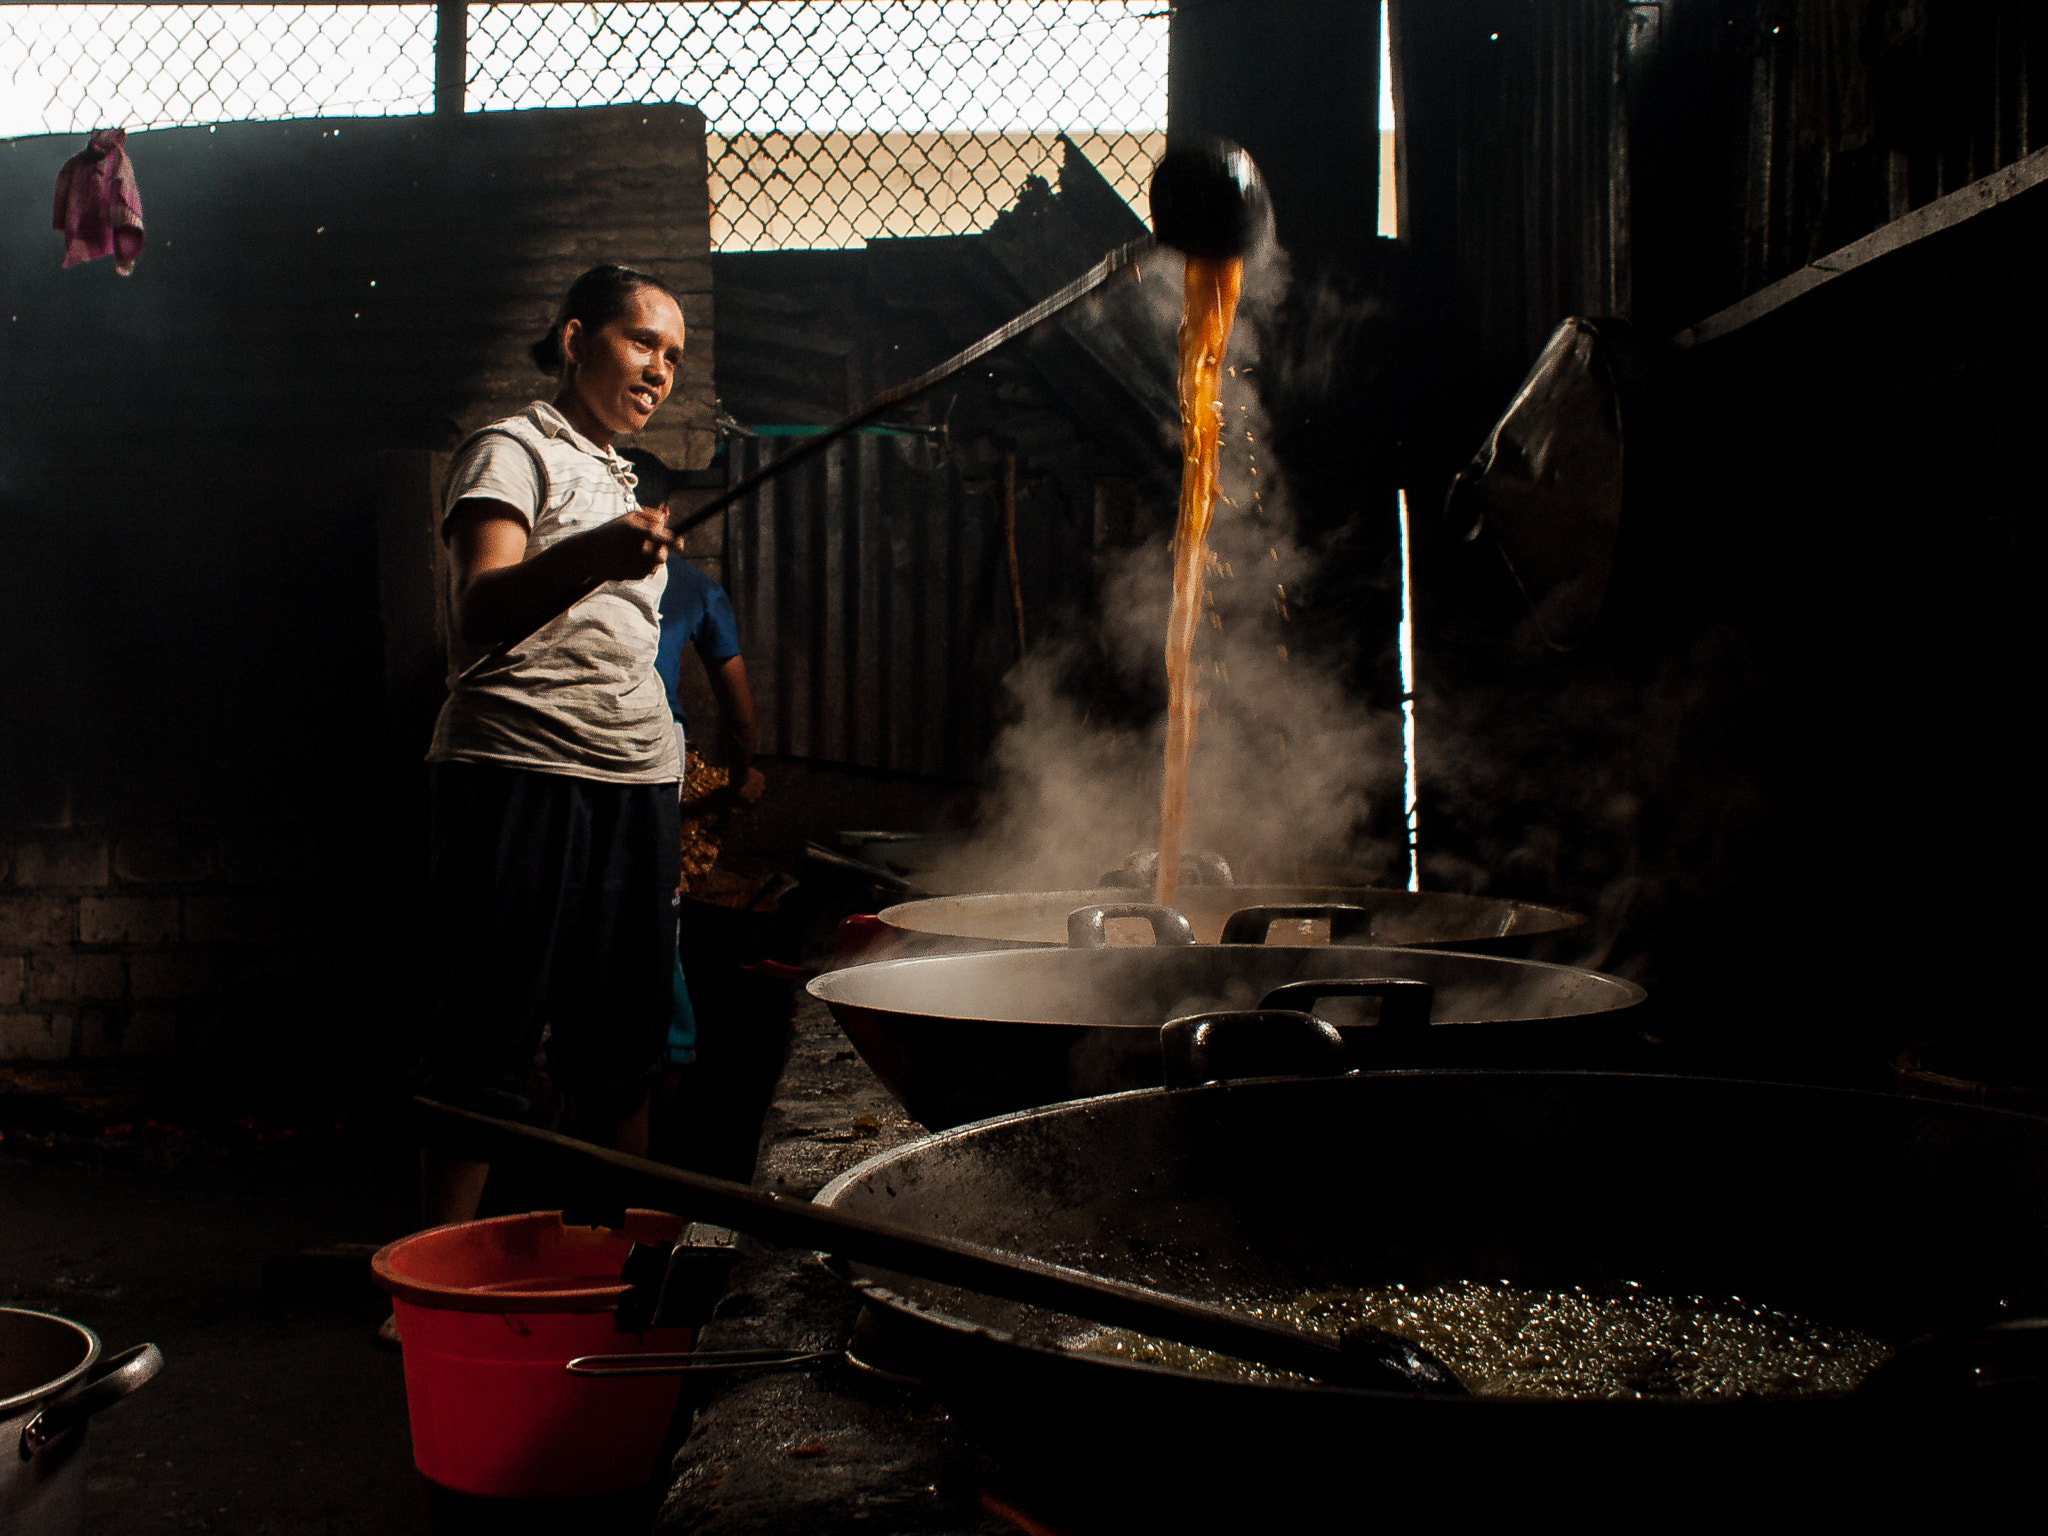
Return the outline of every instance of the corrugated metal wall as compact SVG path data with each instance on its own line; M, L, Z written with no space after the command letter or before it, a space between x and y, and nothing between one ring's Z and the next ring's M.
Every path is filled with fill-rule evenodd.
M1505 399L1558 321L1569 314L1629 316L1653 335L1667 335L2048 143L2048 113L2033 106L2048 85L2048 11L2032 0L1508 0L1394 0L1408 243L1452 346L1476 398Z
M938 438L864 431L774 481L727 513L724 535L725 584L735 606L761 722L762 753L962 779L973 775L1003 707L1002 679L1019 655L1006 552L1001 477L965 477ZM1083 519L1053 478L1025 478L1018 483L1016 520L1027 613L1033 637L1087 569L1093 515ZM734 474L749 473L788 447L790 438L763 437L733 441Z
M1660 333L1690 324L1927 203L2013 163L2048 142L2048 114L2032 105L2048 78L2048 14L2037 0L1668 0L1657 7L1633 7L1653 21L1631 64L1631 137L1634 148L1640 316Z
M1568 314L1626 314L1630 307L1625 115L1618 109L1636 9L1610 0L1566 0L1535 6L1516 0L1464 0L1422 5L1396 0L1392 43L1400 77L1401 128L1408 211L1404 234L1448 335L1466 355L1455 389L1497 403L1522 375L1559 319Z

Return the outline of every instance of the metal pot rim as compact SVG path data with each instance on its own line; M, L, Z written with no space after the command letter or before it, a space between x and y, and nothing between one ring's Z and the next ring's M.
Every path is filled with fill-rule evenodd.
M24 1316L60 1324L74 1331L85 1343L85 1354L77 1364L55 1379L0 1400L0 1419L11 1417L22 1410L57 1396L82 1379L96 1362L102 1351L102 1343L95 1331L69 1318L25 1308L0 1307L0 1321L9 1316Z
M915 1018L932 1016L910 1009L833 994L842 987L871 987L878 978L913 967L955 966L974 961L1054 967L1145 963L1094 958L1099 956L1160 953L1156 946L1083 950L1048 946L1029 949L982 950L951 954L900 957L830 970L808 982L807 993L823 1002L865 1009L869 1012ZM1624 977L1563 964L1447 949L1421 950L1405 946L1359 945L1322 945L1309 947L1319 954L1343 950L1363 956L1419 954L1456 960L1469 960L1504 971L1547 972L1595 977L1616 990L1624 1000L1595 1012L1612 1013L1638 1006L1649 997L1646 989ZM958 1016L961 1023L1013 1023L1088 1029L1156 1029L1157 1025L1084 1024L1071 1020L993 1020L972 1016ZM1208 944L1169 948L1165 954L1275 953L1277 946ZM1458 1027L1449 1020L1443 1027Z
M1547 919L1543 926L1518 929L1516 937L1564 932L1587 925L1587 915L1550 904L1512 897L1434 891L1416 892L1392 887L1319 884L1315 882L1257 882L1200 887L1205 894L1217 890L1246 896L1244 906L1259 905L1258 896L1282 893L1312 894L1314 901L1340 901L1373 897L1395 909L1435 901L1481 908L1507 909ZM1093 887L1073 890L1005 892L983 891L918 897L882 909L876 914L882 922L902 932L941 937L971 937L943 927L924 928L921 922L940 908L961 907L972 913L1043 903L1052 906L1076 906L1132 898L1130 888ZM1485 934L1403 946L1432 948L1485 941ZM1058 947L1059 941L1008 939L1004 942Z

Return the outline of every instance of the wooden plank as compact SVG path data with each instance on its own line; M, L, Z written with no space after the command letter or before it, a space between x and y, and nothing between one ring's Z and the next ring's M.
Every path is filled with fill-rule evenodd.
M1839 277L1962 224L2029 191L2048 180L2048 147L2028 156L1908 214L1671 336L1671 344L1686 350L1735 333L1794 302Z

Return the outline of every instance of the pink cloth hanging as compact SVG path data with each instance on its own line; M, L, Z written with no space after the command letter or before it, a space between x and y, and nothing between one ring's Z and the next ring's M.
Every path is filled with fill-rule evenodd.
M129 276L144 245L142 208L122 128L93 131L86 149L65 163L57 178L53 227L66 238L64 268L113 254L118 275Z

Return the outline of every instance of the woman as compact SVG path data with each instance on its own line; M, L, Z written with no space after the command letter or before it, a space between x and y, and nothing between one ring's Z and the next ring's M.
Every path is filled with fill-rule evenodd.
M516 1118L532 1112L523 1088L546 1027L549 1072L570 1102L578 1134L636 1154L646 1149L648 1087L661 1071L674 961L679 873L678 783L681 773L665 690L655 669L668 537L660 513L636 506L633 469L611 446L615 436L640 431L670 393L685 340L679 302L655 277L603 265L579 276L532 355L559 383L552 397L477 432L454 455L443 500L452 681L429 751L433 823L432 889L443 968L421 1079L426 1096ZM429 1225L474 1218L489 1166L430 1148L422 1151L422 1202Z

